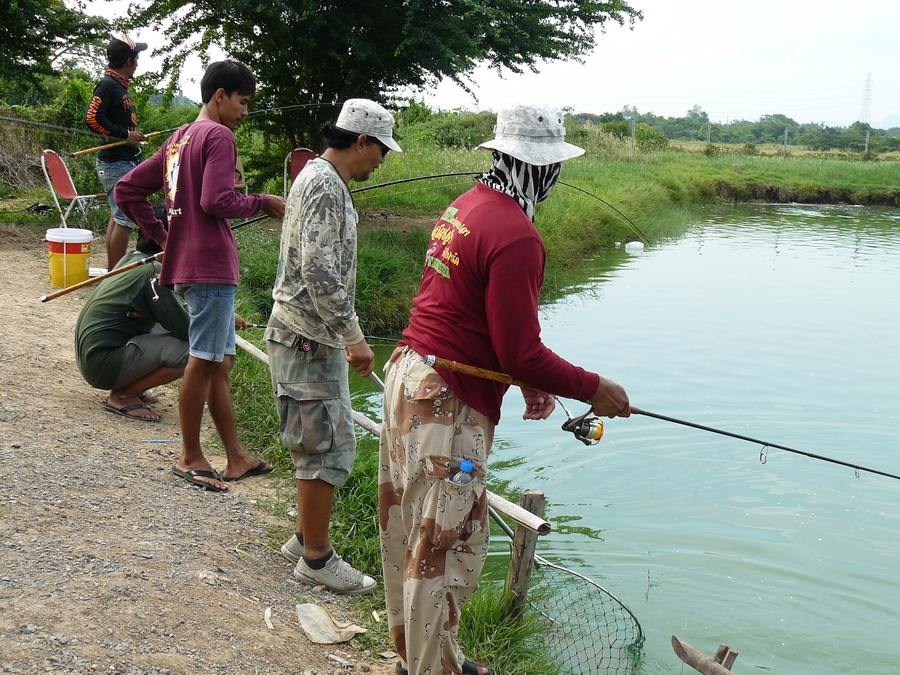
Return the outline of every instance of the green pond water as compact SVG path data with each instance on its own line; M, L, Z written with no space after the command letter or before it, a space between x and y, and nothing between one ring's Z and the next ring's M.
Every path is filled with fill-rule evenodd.
M637 616L647 637L638 673L682 673L669 642L672 633L710 654L723 642L739 652L735 672L822 673L900 673L900 482L771 449L761 464L760 446L644 417L608 421L602 443L588 448L560 430L562 411L543 422L523 422L521 396L513 389L507 395L491 459L494 488L539 489L546 494L554 532L540 541L539 553L596 580L617 595ZM847 207L741 206L706 212L677 239L648 247L640 257L615 249L590 260L587 279L542 308L543 339L558 354L622 383L637 407L900 474L900 210ZM495 574L506 548L501 534L493 544ZM587 408L574 402L569 407L579 414Z

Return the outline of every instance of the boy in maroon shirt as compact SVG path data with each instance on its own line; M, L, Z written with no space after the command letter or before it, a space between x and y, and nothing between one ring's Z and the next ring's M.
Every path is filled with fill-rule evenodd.
M227 218L249 217L260 210L277 219L284 215L283 198L262 194L244 195L233 189L237 154L233 130L247 113L257 85L253 73L243 64L232 59L210 64L201 82L202 108L195 122L179 128L155 155L126 175L116 186L116 200L124 212L166 250L159 282L172 287L185 298L190 314L189 338L190 355L180 392L179 409L184 451L172 472L189 482L214 491L227 491L224 481L233 481L270 472L272 467L248 454L237 437L229 380L235 352L235 332L234 293L239 280L237 247ZM203 405L207 404L227 455L227 466L221 474L215 471L204 456L199 442ZM162 188L169 214L168 234L156 217L146 198Z

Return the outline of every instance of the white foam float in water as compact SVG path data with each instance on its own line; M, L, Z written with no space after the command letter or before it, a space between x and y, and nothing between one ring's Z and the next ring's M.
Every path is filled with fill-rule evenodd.
M625 251L632 254L639 254L643 253L644 249L644 244L639 241L630 241L625 244Z

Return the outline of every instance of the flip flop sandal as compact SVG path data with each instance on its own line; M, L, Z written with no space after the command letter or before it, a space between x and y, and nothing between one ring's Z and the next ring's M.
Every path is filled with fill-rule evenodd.
M127 418L145 422L151 422L155 423L161 421L161 417L155 414L150 406L145 403L132 404L121 408L116 408L107 402L104 405L104 409L110 412ZM140 409L144 409L154 414L154 417L147 417L129 414L134 411Z
M257 465L239 476L235 477L222 476L221 480L228 482L235 482L243 480L250 477L266 475L273 470L272 466L261 460Z
M218 492L226 492L228 488L224 488L200 479L202 478L211 478L217 480L222 480L221 476L217 471L201 470L182 470L173 465L172 470L173 474L194 485L200 486L209 491Z

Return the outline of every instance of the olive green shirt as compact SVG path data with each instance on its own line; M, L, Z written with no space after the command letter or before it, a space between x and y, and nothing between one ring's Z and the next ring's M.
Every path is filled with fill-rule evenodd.
M152 282L159 273L161 265L154 261L100 282L93 294L87 299L77 321L75 332L76 360L84 379L95 388L110 389L114 386L121 367L126 344L134 337L150 333L157 323L174 336L184 340L188 339L189 316L183 301L171 290ZM117 268L149 257L136 251L127 255L117 264Z

